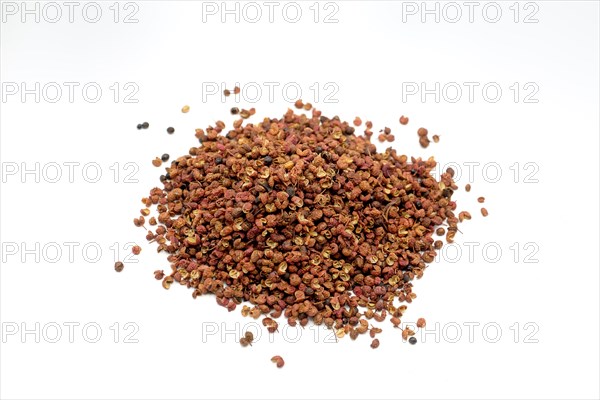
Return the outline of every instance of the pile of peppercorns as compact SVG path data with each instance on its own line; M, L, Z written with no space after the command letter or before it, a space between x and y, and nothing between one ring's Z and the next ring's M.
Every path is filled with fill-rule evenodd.
M255 109L234 122L233 129L226 132L223 121L195 132L201 146L189 148L189 154L174 159L161 177L162 187L155 187L143 201L147 209L155 204L158 216L150 220L150 225L159 225L145 237L158 245L157 252L167 252L171 272L154 271L167 290L174 283L191 288L193 297L211 293L216 295L217 303L231 311L246 301L241 313L256 318L265 317L265 326L274 331L278 325L272 318L285 317L290 325L305 325L310 321L335 329L339 337L348 334L353 338L368 332L374 337L376 333L368 327L367 319L385 320L389 315L394 326L398 326L406 307L415 297L412 281L421 277L443 243L433 238L434 233L447 233L446 239L452 242L459 220L454 213L456 205L451 196L457 188L452 179L452 171L442 173L438 182L431 174L436 164L433 158L425 160L401 155L391 148L379 153L370 140L372 123L368 122L364 135L357 135L355 128L337 117L327 118L310 105L297 102L296 107L311 111L311 115L297 115L290 109L280 118L265 118L257 123L241 124ZM415 333L407 327L401 333L405 340ZM136 226L143 226L143 220L136 219ZM426 139L426 134L420 130L419 136ZM169 158L166 154L156 164ZM353 124L362 124L358 117Z

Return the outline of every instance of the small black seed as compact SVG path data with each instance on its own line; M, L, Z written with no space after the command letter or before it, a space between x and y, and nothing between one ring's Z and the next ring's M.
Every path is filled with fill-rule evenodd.
M143 126L141 125L143 124L138 124L137 127L138 130L141 130Z
M266 164L267 166L271 164L273 160L272 157L267 155L264 159L265 166Z
M167 133L172 134L174 133L175 129L172 127L168 127L167 129Z
M239 113L239 108L235 107L232 107L230 111L232 115L235 115Z
M168 156L170 155L166 153L162 155L161 158L161 159L163 162L167 162L168 161L170 156Z
M417 341L416 337L411 337L409 339L409 343L412 345L414 345L418 342Z
M149 124L148 122L144 122L142 125L142 128L145 129L149 128Z
M215 164L220 165L218 164L222 164L223 160L221 157L217 157L215 160Z

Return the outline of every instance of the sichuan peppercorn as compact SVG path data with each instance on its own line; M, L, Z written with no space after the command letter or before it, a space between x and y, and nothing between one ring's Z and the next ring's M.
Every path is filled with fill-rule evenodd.
M380 328L364 326L368 318L380 322L391 316L393 325L399 326L404 309L395 305L394 299L407 303L414 301L413 282L421 276L444 243L432 239L434 233L453 239L457 231L456 204L452 199L456 187L450 170L435 176L436 160L407 157L390 148L380 153L366 136L358 135L353 126L337 117L328 118L301 101L293 105L311 113L296 115L291 109L279 118L266 118L244 125L243 119L255 113L254 109L240 111L241 117L227 133L224 123L196 131L196 137L203 142L183 156L175 157L160 179L161 187L152 189L145 199L146 207L155 206L157 211L148 240L156 243L158 252L167 254L170 267L166 275L160 270L155 276L167 290L174 283L192 289L192 297L215 294L218 304L230 311L243 301L242 315L265 319L265 327L271 332L277 332L276 316L284 316L289 324L305 326L311 320L335 330L336 337L378 333ZM391 140L391 128L382 129L383 140ZM420 128L419 137L428 144L427 131ZM408 338L412 331L403 330L402 335ZM159 161L169 161L166 153ZM252 339L242 337L247 345ZM142 249L135 245L134 254ZM374 125L368 120L367 130Z
M114 267L116 272L121 272L124 268L124 264L122 262L118 261L119 262L116 262Z

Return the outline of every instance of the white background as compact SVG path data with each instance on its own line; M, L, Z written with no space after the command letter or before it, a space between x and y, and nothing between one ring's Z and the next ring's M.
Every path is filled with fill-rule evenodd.
M541 1L526 3L498 2L502 15L496 24L492 8L484 19L481 1L469 22L468 8L459 1L462 18L453 24L454 12L439 2L439 23L432 14L421 20L422 3L339 1L321 9L316 23L313 2L299 2L303 14L296 24L283 19L281 2L269 23L267 6L259 2L263 15L259 22L204 14L201 2L135 1L133 6L121 3L117 24L111 2L99 2L103 14L96 24L84 20L81 2L69 23L68 8L60 3L62 18L54 24L55 11L38 2L40 17L15 13L2 2L1 55L1 227L2 255L0 303L2 325L0 395L4 398L300 398L599 398L599 264L598 253L599 11L598 2ZM425 316L430 333L418 332L416 347L404 342L386 320L379 350L371 350L369 337L332 343L325 330L288 330L288 339L263 333L252 348L240 348L235 331L251 321L217 306L213 297L192 300L191 291L175 285L166 292L151 272L169 267L165 257L144 241L145 233L131 222L163 170L151 166L151 159L167 151L174 158L195 145L194 130L222 119L231 127L229 109L237 99L206 94L202 84L252 87L254 81L264 90L260 99L238 98L237 106L258 108L254 121L283 114L290 104L280 89L287 84L299 84L305 98L330 115L374 121L376 131L389 125L398 140L393 145L399 152L459 164L459 187L471 182L473 191L456 193L459 209L470 211L474 219L461 225L457 248L463 252L442 255L414 286L419 297L409 306L404 323ZM406 88L423 83L429 88L461 85L463 97L453 104L454 93L408 97ZM119 275L113 269L115 258L124 259L126 243L138 242L144 249ZM418 146L416 131L422 125L442 139L425 150ZM103 94L95 104L83 98L80 88L89 83L100 85ZM50 82L79 84L70 103L67 85L57 103ZM484 98L480 89L489 82L503 89L497 103ZM34 95L9 94L24 82L30 90L40 83L39 102ZM124 102L128 81L137 87L136 103ZM490 217L482 219L476 197L485 195ZM94 168L82 172L82 166L96 162L103 175L94 183ZM277 353L287 362L280 371L268 360ZM481 254L485 245L501 249L502 255ZM464 81L478 84L471 102ZM138 23L123 23L124 16L134 11ZM52 184L56 171L54 162L62 166L60 180ZM120 88L116 103L110 88L117 81ZM410 117L409 126L398 125L401 113ZM334 10L337 22L324 23L325 16ZM278 85L270 99L265 81ZM77 163L71 180L65 162ZM474 258L469 258L467 242L475 242ZM137 131L136 124L149 121L149 130ZM498 166L501 175L496 183L495 168L483 170L485 165ZM465 163L478 163L470 178ZM72 259L65 243L76 242ZM78 324L70 341L68 323ZM127 183L126 172L134 172L135 183ZM95 344L94 325L103 331ZM23 168L36 169L40 172L22 175ZM187 115L179 111L187 103L192 109ZM540 89L531 98L525 99L532 87ZM164 132L169 125L177 129L173 136ZM63 335L53 343L58 325ZM515 101L514 82L521 89ZM333 86L338 91L325 102Z

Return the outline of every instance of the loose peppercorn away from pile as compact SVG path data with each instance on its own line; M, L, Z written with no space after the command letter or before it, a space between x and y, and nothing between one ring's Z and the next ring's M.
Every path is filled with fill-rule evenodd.
M222 124L195 132L202 146L190 148L188 155L174 159L161 178L162 188L153 188L145 202L146 206L157 205L158 227L146 237L158 244L157 252L167 252L172 271L161 279L166 290L174 283L191 288L193 297L210 293L217 295L217 303L231 311L246 300L254 306L245 313L256 318L263 314L284 315L291 325L313 323L360 334L367 332L363 315L381 322L389 315L398 321L407 307L398 303L411 302L416 296L412 291L412 280L421 276L441 245L434 245L433 233L444 223L449 232L456 232L459 219L453 214L457 206L451 198L456 186L449 172L443 173L438 182L431 174L436 165L435 159L422 160L400 155L392 148L379 153L368 136L356 136L354 127L336 117L327 118L314 108L310 115L296 115L290 108L282 118L266 118L259 122L242 125L242 119L235 121L234 128L225 133Z

